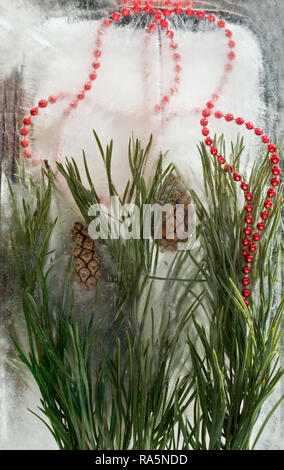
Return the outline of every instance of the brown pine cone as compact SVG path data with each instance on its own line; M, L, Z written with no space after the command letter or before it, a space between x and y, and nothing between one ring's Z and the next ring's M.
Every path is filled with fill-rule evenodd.
M74 272L73 277L76 282L78 282L81 288L87 290L94 288L101 277L101 260L99 255L96 250L95 242L88 236L88 228L83 226L82 222L76 222L71 231L73 235L72 239L77 242L73 252L75 260L74 261Z
M172 173L166 180L161 192L159 202L162 206L166 204L171 204L173 209L167 215L163 213L162 220L162 238L158 240L158 241L163 248L170 251L175 251L179 243L187 240L180 240L177 235L177 230L183 223L185 232L188 228L188 204L190 204L191 200L190 196L180 177L175 175ZM176 204L184 204L184 216L176 212ZM168 232L168 238L167 235L167 230Z

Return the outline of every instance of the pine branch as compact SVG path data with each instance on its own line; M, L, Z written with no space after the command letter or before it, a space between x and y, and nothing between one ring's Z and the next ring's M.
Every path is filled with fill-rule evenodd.
M31 256L22 263L23 309L28 335L29 353L15 341L20 359L31 372L41 391L41 410L44 414L46 425L61 449L228 449L249 449L251 434L263 404L275 388L283 373L279 366L278 347L282 332L283 301L279 302L275 287L278 281L281 252L279 247L281 198L279 194L271 216L270 226L259 245L253 277L254 300L249 310L245 305L238 289L241 272L240 254L243 213L239 203L240 195L230 173L224 173L204 147L200 146L202 160L205 190L209 201L208 207L204 206L196 193L191 192L199 220L197 231L200 249L175 254L164 280L164 296L162 312L156 312L152 304L154 287L162 279L156 272L160 260L158 246L151 240L109 240L105 241L116 267L117 277L113 297L110 301L109 314L100 322L100 306L96 297L93 311L89 318L75 305L74 294L70 295L69 273L67 269L65 286L61 299L54 299L47 283L51 272L46 270L46 264L51 255L48 244L54 225L50 216L51 195L54 190L55 176L49 170L43 174L41 183L28 183L36 196L36 213L26 198L19 206L14 189L10 186L16 224L15 249L19 260L27 246ZM134 202L141 208L142 204L157 202L166 178L174 168L162 169L162 154L158 160L151 183L147 184L143 174L151 146L151 138L145 151L137 140L129 141L129 164L132 176L120 197L121 202ZM65 167L59 164L58 169L65 178L84 219L89 222L88 209L99 199L83 154L89 188L84 187L76 162L67 160ZM269 176L269 167L262 160L252 171L250 183L256 196L255 215L260 212L262 190ZM98 148L105 165L110 194L118 194L112 180L111 163L113 141L104 149L95 133ZM178 369L176 358L180 360L182 339L186 334L188 350L188 374ZM232 149L231 158L237 168L244 144L240 139ZM189 263L193 274L184 278L182 271ZM203 324L197 316L201 309L207 320ZM175 316L169 307L175 303ZM32 283L28 275L31 271L33 275ZM158 313L161 317L158 329Z
M163 172L162 167L163 155L160 155L153 173L151 184L147 186L144 176L145 166L151 150L152 140L152 135L144 151L138 139L129 139L128 156L132 179L127 182L123 195L119 195L113 182L111 166L113 146L113 140L104 150L97 134L93 131L98 147L100 155L104 163L107 177L110 196L118 196L121 204L134 203L138 208L141 215L140 219L141 233L143 228L143 205L156 203L163 184L174 167L170 164ZM139 294L141 276L151 269L158 247L143 239L142 232L140 239L118 240L109 238L100 240L106 246L116 265L117 278L115 279L117 296L115 302L118 317L130 298ZM75 161L66 160L66 168L61 164L57 164L59 172L64 176L76 203L85 221L89 224L92 219L88 214L89 208L94 204L100 202L87 165L85 153L83 153L85 170L90 189L83 186L79 171ZM109 231L112 228L108 224Z
M223 171L207 152L206 148L202 145L200 152L203 164L205 187L209 201L209 209L205 208L195 192L193 196L200 222L200 242L204 250L204 257L201 262L197 260L208 283L207 296L211 319L206 328L194 320L194 324L203 349L188 339L189 349L193 369L190 378L195 377L195 408L198 412L193 423L186 421L180 412L178 413L180 430L188 448L237 450L250 448L250 437L264 402L273 391L283 374L284 370L279 367L279 358L278 345L282 334L281 323L283 315L283 304L275 294L281 260L280 244L281 228L280 216L281 204L281 191L271 213L270 225L261 241L256 257L253 281L254 289L253 303L250 309L245 306L238 288L242 273L239 261L242 248L240 241L242 227L243 213L238 204L239 195L235 189L233 179ZM256 197L254 201L254 217L259 216L263 201L263 190L270 176L270 168L265 154L257 165L255 164L250 177L250 186ZM240 157L242 145L232 148L232 158L236 165Z

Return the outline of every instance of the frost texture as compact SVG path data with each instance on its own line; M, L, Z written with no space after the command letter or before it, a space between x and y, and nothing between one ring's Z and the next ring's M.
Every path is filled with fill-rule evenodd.
M138 21L136 25L123 28L111 28L104 37L102 65L93 89L64 125L60 116L68 101L47 108L35 120L33 150L41 158L48 158L51 164L67 155L75 158L80 169L82 165L81 148L85 149L90 170L97 175L98 190L103 200L107 200L107 187L100 159L94 152L95 147L91 129L95 128L104 146L112 136L115 142L113 165L114 180L119 190L123 188L128 177L126 170L127 140L131 132L144 141L154 132L154 147L152 155L156 154L155 150L169 150L166 163L173 161L182 173L187 183L198 188L201 165L196 147L200 139L199 115L192 110L197 107L203 107L217 83L224 66L224 58L227 51L224 35L219 32L202 31L194 33L180 23L176 25L176 38L180 46L182 71L179 92L170 104L169 111L179 115L161 130L159 118L152 113L153 105L158 102L163 90L169 88L173 75L173 63L166 40L162 38L161 45L157 36L153 36L150 47L149 61L146 65L151 77L145 78L145 44L143 32ZM7 78L15 67L22 68L23 86L25 94L25 105L27 110L40 99L52 93L57 94L64 90L69 99L79 91L89 72L98 21L82 19L76 3L69 3L65 10L59 11L56 2L50 2L50 13L46 21L39 7L30 2L5 0L1 2L0 25L0 79ZM276 100L280 100L276 72L269 83L265 83L265 72L269 66L260 42L248 25L230 24L236 40L236 57L234 70L218 102L218 108L241 116L273 132ZM0 331L0 400L1 419L0 430L0 445L2 449L52 449L56 447L51 436L41 423L27 411L28 407L35 409L39 402L38 390L23 388L2 358L10 359L10 348L7 336L9 329L8 313L11 301L4 298L1 302L6 320ZM282 405L270 421L258 444L259 449L283 449L284 422ZM235 139L239 129L234 126L213 120L211 126L217 134L225 133L227 142ZM257 151L256 140L245 132L248 160L242 163L244 169L250 165ZM258 21L269 23L273 20L274 28L266 43L268 48L277 32L277 16L270 19L260 9L258 2ZM266 415L281 394L280 388L263 406L262 416ZM226 7L238 12L238 6L225 1L211 3ZM4 178L2 184L2 211L6 211L5 200L7 193ZM257 2L252 1L248 11L249 16L254 20L254 6ZM265 102L268 98L270 115L269 121ZM268 16L275 10L272 4L269 8ZM68 212L68 219L72 225L72 213ZM60 236L55 239L55 243L61 243ZM280 131L284 125L278 122ZM152 161L148 170L150 175Z

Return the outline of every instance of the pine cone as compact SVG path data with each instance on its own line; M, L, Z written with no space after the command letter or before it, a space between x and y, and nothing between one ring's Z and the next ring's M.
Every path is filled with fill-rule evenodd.
M71 231L73 235L72 239L77 242L74 251L74 272L73 277L79 284L82 289L89 290L95 287L98 281L101 277L101 259L97 252L95 243L88 235L88 229L80 222L76 222Z
M158 240L161 246L165 249L171 251L176 251L179 242L182 242L186 240L180 240L177 235L177 230L183 223L185 232L188 228L188 209L187 207L191 200L189 194L180 177L176 176L172 173L167 179L162 189L159 201L160 205L171 204L173 209L173 210L162 216L162 238ZM176 204L184 204L184 216L176 212ZM168 232L168 239L167 236L167 230Z

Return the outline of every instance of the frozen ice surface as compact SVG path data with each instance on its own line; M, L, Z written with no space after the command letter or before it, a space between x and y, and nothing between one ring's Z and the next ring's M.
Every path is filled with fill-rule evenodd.
M36 141L33 145L35 155L52 161L64 159L66 155L74 157L82 168L82 147L86 153L89 166L93 173L99 175L96 182L100 193L104 198L107 194L106 179L103 175L103 166L95 144L92 129L96 130L104 145L114 138L113 167L114 180L121 191L128 176L127 153L128 139L132 132L145 143L150 135L154 133L154 144L149 169L160 151L169 151L165 164L172 160L182 173L187 183L193 185L200 180L201 165L197 147L201 139L200 114L194 110L203 107L217 87L224 70L228 51L227 39L222 31L197 33L187 30L177 30L176 36L181 56L181 81L178 92L171 100L164 117L175 113L176 117L161 125L161 115L153 113L153 107L173 84L174 65L166 39L162 41L162 48L156 34L147 46L144 33L140 28L109 28L103 39L101 66L92 89L69 118L63 122L60 111L66 108L66 100L44 110L36 120L34 132ZM44 63L41 55L29 53L26 57L23 71L26 90L32 90L31 101L35 103L42 97L52 93L59 94L63 89L70 99L79 92L89 72L94 40L96 36L97 22L83 22L75 24L66 24L62 18L48 22L46 29L50 44L44 55ZM262 125L261 118L263 110L262 94L259 87L263 72L261 54L255 38L249 30L238 25L231 25L236 42L236 57L233 70L217 104L216 108ZM209 127L213 133L224 134L228 143L235 140L239 132L245 136L247 147L242 163L243 169L255 158L257 139L243 128L210 117ZM145 48L149 49L145 61ZM145 70L150 75L145 79Z
M82 166L82 147L85 151L91 172L96 175L95 180L103 200L107 200L107 187L102 165L91 130L96 130L104 145L114 138L113 174L119 191L123 188L128 177L127 152L128 139L132 132L145 143L154 130L153 160L149 162L149 170L160 150L169 151L166 162L174 161L188 184L200 189L200 158L196 147L201 139L199 122L200 116L194 112L194 107L203 107L216 87L224 66L227 49L225 38L221 31L193 33L189 30L177 30L176 37L180 47L182 72L179 93L171 100L168 113L176 113L177 117L161 127L160 117L152 113L153 105L159 101L162 92L170 87L173 74L173 64L166 41L162 40L162 48L156 35L151 39L148 63L144 63L146 45L142 29L126 27L117 29L111 28L104 37L102 64L92 91L88 92L87 97L64 123L60 116L66 105L66 101L47 107L35 121L33 149L35 155L54 163L67 155L76 159L78 166ZM46 23L40 31L44 54L39 54L38 49L30 49L24 60L23 69L25 91L31 105L41 98L64 91L68 96L68 100L80 90L89 72L97 26L97 21L69 23L63 18L56 18ZM261 125L264 107L261 80L263 76L263 63L261 51L255 36L246 27L232 24L232 28L236 42L236 58L233 71L216 107ZM26 408L36 411L40 397L31 380L31 389L17 388L2 361L0 368L0 396L1 402L0 449L55 449L56 445L47 429ZM227 141L235 140L238 132L244 133L247 150L243 156L242 167L250 166L257 154L256 139L241 128L212 118L209 123L210 129L218 134L224 133ZM284 443L279 439L280 413L276 419L271 423L258 446L267 449L273 441L273 448L284 448ZM6 355L7 345L4 338L0 341L1 359ZM272 407L271 400L265 406L266 410ZM150 76L145 78L145 64Z

